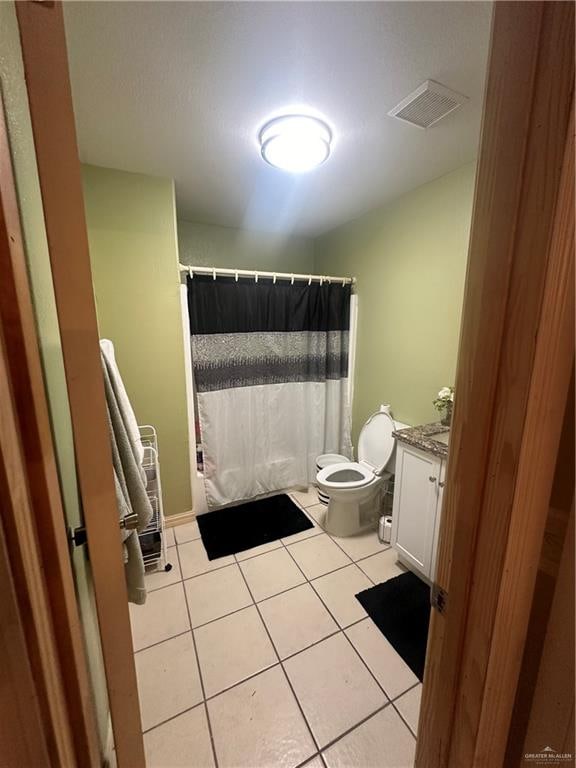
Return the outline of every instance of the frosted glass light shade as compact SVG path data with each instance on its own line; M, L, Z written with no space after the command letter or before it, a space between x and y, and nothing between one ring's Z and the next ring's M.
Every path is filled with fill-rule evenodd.
M330 129L323 121L311 116L297 115L287 115L270 121L261 129L259 137L262 156L266 162L280 169L293 173L301 173L309 171L323 163L329 157L332 138Z

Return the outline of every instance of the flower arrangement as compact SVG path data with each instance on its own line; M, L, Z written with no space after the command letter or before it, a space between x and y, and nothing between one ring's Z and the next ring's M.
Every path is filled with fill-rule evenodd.
M441 420L442 424L446 425L450 425L452 413L454 397L454 387L443 387L438 393L437 397L433 402L434 407L441 413L445 413Z

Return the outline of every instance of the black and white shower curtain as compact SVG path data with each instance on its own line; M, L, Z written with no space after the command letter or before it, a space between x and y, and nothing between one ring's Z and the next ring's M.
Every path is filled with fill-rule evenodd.
M350 419L348 396L348 365L351 285L264 280L195 275L187 278L193 374L202 441L207 502L210 508L309 483L315 478L315 459L323 452L335 452L351 456Z

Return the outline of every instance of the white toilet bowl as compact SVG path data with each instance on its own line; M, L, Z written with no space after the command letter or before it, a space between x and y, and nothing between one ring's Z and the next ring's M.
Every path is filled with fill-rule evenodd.
M392 436L395 426L388 410L382 409L369 417L360 434L358 446L358 462L345 461L327 466L319 471L316 478L319 491L329 498L324 527L330 533L337 536L351 536L376 521L381 506L382 494L386 487L390 475L385 469L393 454L395 447L395 440Z

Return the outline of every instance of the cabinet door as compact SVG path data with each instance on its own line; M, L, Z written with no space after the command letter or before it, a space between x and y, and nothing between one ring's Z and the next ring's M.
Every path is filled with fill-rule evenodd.
M431 455L412 447L402 446L397 457L392 540L397 551L404 560L427 578L430 578L433 546L441 464L441 460Z
M435 520L431 567L430 572L430 580L434 582L436 579L436 567L438 544L441 518L446 470L447 465L446 461L442 461L439 473L438 491L437 510Z

